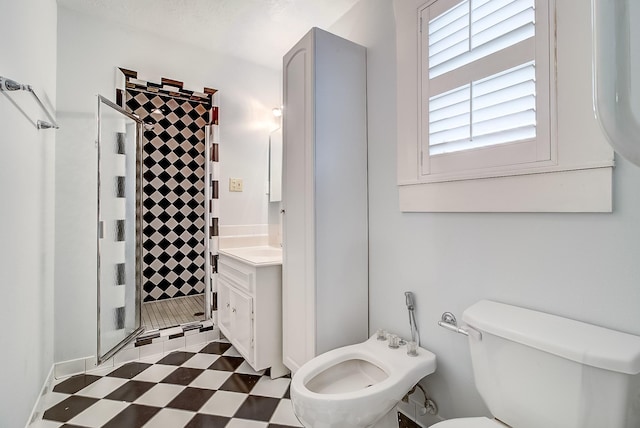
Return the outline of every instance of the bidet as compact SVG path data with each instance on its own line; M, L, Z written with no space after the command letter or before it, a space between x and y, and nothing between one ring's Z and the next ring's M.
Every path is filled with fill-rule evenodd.
M291 396L294 412L304 427L311 428L398 428L397 404L407 392L424 377L434 372L436 367L436 356L424 348L419 348L415 357L408 356L397 349L390 349L385 341L379 341L376 334L365 342L334 349L318 356L303 365L294 375L291 382Z

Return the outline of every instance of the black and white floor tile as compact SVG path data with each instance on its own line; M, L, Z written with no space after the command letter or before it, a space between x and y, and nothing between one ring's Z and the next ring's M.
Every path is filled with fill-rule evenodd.
M230 343L217 341L206 344L195 345L184 350L147 358L125 364L119 367L98 370L58 381L48 396L43 417L34 427L51 428L67 427L106 428L136 428L140 427L161 428L198 427L219 428L281 428L302 426L294 415L289 394L290 378L271 379L267 372L255 372Z

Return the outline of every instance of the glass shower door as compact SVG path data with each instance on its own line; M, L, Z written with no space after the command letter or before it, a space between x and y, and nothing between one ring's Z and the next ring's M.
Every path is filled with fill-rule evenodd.
M140 243L141 203L141 163L142 121L102 96L98 96L98 224L97 355L98 363L108 359L143 331L141 324L141 247Z

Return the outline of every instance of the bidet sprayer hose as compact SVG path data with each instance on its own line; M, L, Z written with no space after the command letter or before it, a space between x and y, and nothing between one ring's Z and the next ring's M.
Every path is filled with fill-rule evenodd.
M409 314L409 319L411 331L411 340L416 342L417 346L420 347L420 340L416 322L415 317L415 302L414 297L412 292L405 292L406 303Z

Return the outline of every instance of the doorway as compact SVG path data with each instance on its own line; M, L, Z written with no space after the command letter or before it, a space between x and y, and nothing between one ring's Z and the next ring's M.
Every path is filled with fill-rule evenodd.
M140 119L144 125L141 168L142 176L141 208L142 212L141 233L142 261L141 319L146 331L203 321L211 317L210 299L205 292L210 287L212 271L212 253L209 248L210 228L213 206L218 204L217 195L211 192L212 183L207 153L213 124L217 124L217 108L212 104L215 90L207 88L201 93L184 90L181 82L163 78L160 84L140 80L129 71L121 69L127 81L123 90L118 91L118 101L129 112Z

